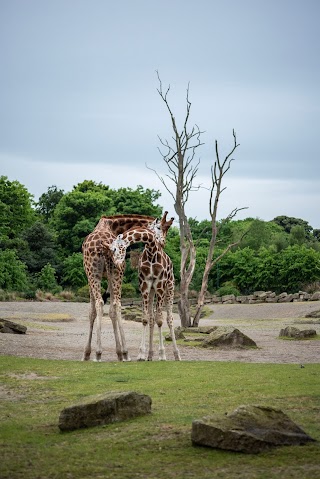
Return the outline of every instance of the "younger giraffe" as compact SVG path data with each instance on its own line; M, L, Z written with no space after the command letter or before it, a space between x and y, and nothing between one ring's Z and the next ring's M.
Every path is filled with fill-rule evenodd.
M157 323L159 330L159 360L166 360L165 350L162 333L163 316L162 309L164 304L166 305L167 315L167 322L172 339L175 360L180 360L180 355L177 346L173 326L173 314L172 314L174 294L174 279L172 261L163 249L165 239L162 234L158 237L149 229L142 227L133 227L117 237L111 245L114 264L121 268L125 260L126 251L129 246L135 243L141 242L145 243L145 247L139 262L139 284L143 302L143 330L138 359L142 361L146 359L146 327L149 323L149 349L147 358L150 362L153 358L153 343L154 321ZM153 304L156 297L156 313L154 318Z
M101 282L103 277L107 277L110 296L110 302L109 313L113 327L116 345L116 352L120 361L126 361L130 360L126 343L121 316L121 288L125 265L116 267L114 263L110 250L104 248L102 243L109 245L113 242L117 235L122 233L134 226L142 226L152 228L158 235L159 227L165 238L171 223L166 220L167 211L160 221L150 216L136 215L120 215L107 217L103 216L98 223L94 230L85 239L82 246L84 268L88 279L90 292L89 333L83 356L83 360L89 360L91 353L91 346L94 322L97 318L97 338L96 361L101 361L102 348L101 339L101 324L103 313L103 306L104 302L101 293Z

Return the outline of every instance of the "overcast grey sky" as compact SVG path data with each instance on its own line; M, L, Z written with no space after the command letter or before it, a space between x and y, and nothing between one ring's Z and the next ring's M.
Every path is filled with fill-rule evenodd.
M234 127L240 145L224 184L227 188L221 199L219 217L224 217L235 207L249 207L236 218L256 217L267 221L281 214L305 219L315 228L320 228L320 144L319 137L320 115L320 0L163 0L159 2L152 0L0 0L0 174L23 183L36 199L52 185L69 192L79 182L91 179L114 188L143 186L164 192L159 202L174 216L173 202L154 173L145 164L165 175L166 169L158 150L158 137L171 138L170 118L157 92L158 82L155 70L159 71L164 86L171 84L169 100L180 126L184 120L186 87L190 81L191 127L195 122L205 133L202 139L206 144L197 151L201 162L196 183L210 187L210 167L214 160L214 141L218 140L223 156L233 145L232 131ZM186 208L187 214L200 220L208 218L208 191L203 189L193 194Z

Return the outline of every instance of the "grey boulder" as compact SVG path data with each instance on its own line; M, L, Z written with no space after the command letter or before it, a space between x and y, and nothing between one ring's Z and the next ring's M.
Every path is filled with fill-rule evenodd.
M272 447L288 445L302 445L314 440L309 436L285 414L280 410L269 407L247 405L245 406L239 406L236 410L229 414L208 416L201 419L193 421L191 438L193 444L246 453L259 453Z
M95 396L89 396L80 403L67 407L61 411L58 424L61 431L70 431L76 429L108 424L125 420L150 413L151 411L151 399L149 396L130 391L132 392L108 392L104 394L100 394Z

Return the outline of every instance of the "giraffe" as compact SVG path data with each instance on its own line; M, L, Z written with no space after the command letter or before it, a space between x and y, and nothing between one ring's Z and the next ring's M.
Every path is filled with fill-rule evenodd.
M153 343L154 321L157 323L159 334L159 360L166 360L165 350L162 333L163 316L162 309L164 304L166 305L167 317L167 322L172 339L173 349L175 360L180 360L180 355L177 346L173 326L173 313L172 315L174 292L174 278L172 261L163 249L165 241L163 235L156 236L154 232L147 228L138 226L139 227L133 227L122 234L119 234L109 247L111 249L114 263L121 269L125 261L126 251L129 246L140 241L146 244L139 262L139 284L143 302L143 326L142 337L139 350L138 360L146 360L146 328L149 323L149 349L147 358L150 362L153 358ZM154 318L153 303L156 298L156 313ZM170 221L172 225L173 217Z
M102 348L101 337L101 324L103 313L103 306L104 302L101 293L101 282L103 277L107 277L110 296L109 316L112 322L115 339L117 356L120 361L126 361L130 360L126 343L121 316L121 287L125 266L125 262L120 266L116 267L114 263L110 250L103 248L102 243L111 244L117 236L133 226L142 226L151 228L158 236L160 233L165 237L172 222L167 221L167 212L165 212L161 220L155 219L154 217L134 214L128 215L102 216L95 228L85 239L82 246L84 268L88 279L90 294L89 331L88 338L84 349L83 360L89 360L91 353L91 346L94 322L97 318L96 328L97 334L96 361L101 361Z

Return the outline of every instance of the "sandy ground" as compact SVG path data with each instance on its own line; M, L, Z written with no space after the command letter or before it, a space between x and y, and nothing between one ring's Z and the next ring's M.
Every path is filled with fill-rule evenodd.
M292 324L300 329L313 328L320 334L320 323L304 317L308 312L320 310L320 301L315 302L304 302L273 304L241 305L212 305L212 315L200 321L200 325L233 325L253 339L258 344L258 349L207 349L184 346L179 346L182 360L233 361L264 363L293 363L300 364L320 362L320 340L291 341L278 339L280 329ZM0 355L8 355L48 359L80 360L82 355L88 332L88 323L89 303L35 302L0 302L0 317L25 324L28 328L26 335L10 334L0 334ZM102 326L102 342L103 348L102 361L116 361L113 331L109 317L105 314ZM124 325L129 352L132 360L137 358L142 326L139 322L124 321ZM71 321L51 321L49 315L53 314L69 315ZM166 346L167 360L173 360L172 347L169 341ZM96 337L94 333L93 341L92 358L94 354ZM175 314L175 326L179 325L179 317ZM104 307L107 314L108 307Z

